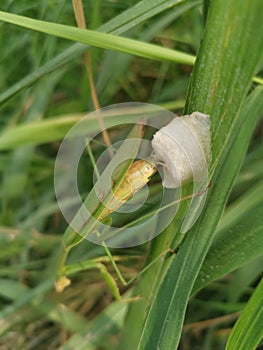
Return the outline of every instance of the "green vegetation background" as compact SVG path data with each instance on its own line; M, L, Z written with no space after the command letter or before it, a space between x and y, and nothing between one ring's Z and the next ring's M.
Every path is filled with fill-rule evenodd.
M102 35L97 37L46 23L42 31L56 36L38 32L41 25L0 13L0 45L1 49L0 80L0 172L1 176L0 259L0 349L116 349L175 349L180 342L179 349L256 349L263 335L262 284L260 280L262 273L263 224L262 213L263 206L262 81L262 64L263 30L261 25L262 1L242 0L237 8L235 1L140 1L97 1L83 2L88 28L116 35L110 39ZM91 52L96 89L101 106L130 101L154 103L180 114L197 110L211 114L213 143L213 162L211 166L211 185L206 206L199 220L180 245L178 254L168 256L156 267L147 271L129 293L142 298L139 302L128 303L115 301L96 263L101 261L113 276L117 277L102 248L83 241L70 252L67 263L91 262L92 269L83 269L73 274L71 285L59 294L54 291L54 271L57 251L61 244L67 225L59 211L54 192L54 164L60 143L68 130L85 114L94 110L83 54L87 45L95 42ZM168 229L149 246L144 245L129 249L112 251L122 272L127 279L134 276L149 262L165 249L166 241L173 249L181 239L179 230L186 210L184 204ZM3 0L0 6L0 10L39 20L76 27L71 1L41 1L35 4L25 0L17 2ZM85 198L92 186L92 161L79 164L79 184ZM127 134L127 129L111 130L112 140ZM125 41L120 35L136 39L138 43ZM146 46L145 42L171 49L166 51L154 46ZM101 148L93 147L95 157L99 156ZM199 54L192 75L194 57ZM98 124L94 123L89 127L99 130ZM122 294L127 290L118 282ZM233 327L243 308L243 315ZM26 29L22 26L31 26L34 30ZM15 22L19 26L3 22Z

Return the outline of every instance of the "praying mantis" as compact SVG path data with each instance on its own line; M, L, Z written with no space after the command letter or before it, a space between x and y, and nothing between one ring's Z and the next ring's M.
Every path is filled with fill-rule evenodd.
M150 158L146 160L138 160L132 163L128 169L119 187L114 191L114 195L99 215L97 219L101 221L108 217L113 212L117 210L121 205L125 203L138 191L150 181L151 176L155 174L156 170L156 166ZM116 264L108 248L105 243L102 243L108 257L103 259L97 259L89 260L80 264L76 264L65 267L63 275L55 283L55 287L58 292L62 292L66 286L70 285L70 281L66 276L77 272L83 270L95 268L99 269L102 275L116 300L121 300L120 292L114 279L107 269L104 263L111 262L119 278L123 285L127 285L135 279L126 282Z
M134 162L132 164L127 171L123 180L119 186L114 193L114 195L109 202L102 212L100 213L99 220L103 219L115 211L123 204L129 200L132 196L149 182L152 175L156 174L156 166L152 160L149 158L145 160L141 159Z
M124 175L119 183L112 183L112 194L106 198L106 205L98 202L99 208L95 213L95 217L98 222L102 222L109 217L111 213L115 212L120 206L128 201L131 197L148 183L157 170L155 161L151 155L145 159L140 159L132 162L126 170ZM64 250L62 258L60 260L57 279L55 283L56 290L59 292L63 290L70 282L67 276L82 270L96 268L98 268L110 289L113 295L117 300L121 300L121 296L116 282L107 269L105 263L111 262L119 278L123 285L128 285L149 268L165 253L173 251L172 249L169 249L155 259L149 264L136 276L131 280L127 282L123 277L109 249L103 240L101 242L107 255L107 257L90 260L72 265L66 266L65 263L68 252L73 246L81 242L83 238L81 239L78 238L70 244ZM199 196L205 193L209 186L206 189L180 199L173 202L173 204L189 199L195 196ZM95 160L91 158L95 167ZM93 229L92 224L89 229ZM91 157L92 152L89 152Z
M108 207L104 207L98 218L99 220L103 220L125 203L138 191L149 182L151 178L156 172L156 166L149 157L147 160L138 160L132 163L127 171L121 184L115 192L110 202L110 210ZM158 257L154 260L137 275L127 282L123 277L118 267L114 258L113 258L109 249L105 243L103 244L107 257L97 258L64 267L64 274L56 283L56 290L59 292L63 291L66 286L70 284L70 280L66 277L80 271L95 268L99 270L116 300L129 301L137 300L139 298L122 299L116 281L107 269L105 264L111 262L116 272L119 279L124 286L131 284L137 277L149 269L162 255ZM191 199L193 195L188 196L181 199L182 200ZM170 248L165 253L173 251ZM204 193L201 192L194 195L200 195Z

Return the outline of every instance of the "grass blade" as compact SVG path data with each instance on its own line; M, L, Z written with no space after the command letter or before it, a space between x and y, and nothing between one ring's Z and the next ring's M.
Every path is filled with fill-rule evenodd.
M165 60L178 63L189 64L193 64L194 60L193 56L182 52L165 48L151 44L141 42L136 40L118 36L111 34L106 34L101 32L84 29L48 22L37 20L0 11L0 20L1 20L27 28L42 32L48 34L57 36L66 39L75 41L109 50L114 50L146 58L158 60Z
M218 238L209 251L202 266L192 292L194 293L212 281L244 265L262 255L263 247L263 237L262 233L263 227L263 219L261 214L263 210L263 182L256 185L248 195L244 195L241 201L234 206L222 220L223 227L217 234ZM225 223L230 216L236 219L227 225ZM249 202L253 194L253 203Z
M188 6L196 6L200 1L195 2L188 0L184 1L172 0L168 1L158 0L151 1L143 0L103 25L98 28L99 31L119 35L148 19L157 14L173 6L178 7L184 6L188 4ZM30 74L8 89L0 95L0 104L5 102L21 90L31 85L35 82L54 70L59 68L85 52L88 48L85 44L76 43L69 48L46 63L31 74Z
M140 349L175 349L179 342L182 325L187 304L193 285L213 237L213 233L224 208L228 196L244 156L257 119L257 115L250 115L250 118L239 112L249 88L251 79L262 57L263 36L262 29L259 37L258 29L259 15L263 10L263 5L261 1L257 1L252 8L250 1L243 1L237 12L235 1L213 1L211 5L204 38L197 60L194 74L189 91L187 111L198 110L210 114L212 118L213 148L213 163L211 168L212 180L212 187L209 192L206 207L195 226L188 233L177 255L172 261L160 287L146 320L139 346ZM252 54L247 63L247 49ZM246 61L246 67L244 70L244 61Z
M253 294L249 301L235 325L231 333L226 346L226 350L237 350L255 349L262 339L263 335L263 326L262 328L263 321L263 279L262 279Z

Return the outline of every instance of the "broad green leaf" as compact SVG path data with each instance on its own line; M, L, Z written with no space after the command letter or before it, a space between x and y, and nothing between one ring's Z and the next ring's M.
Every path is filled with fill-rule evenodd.
M263 279L262 279L253 294L238 320L235 325L231 333L226 346L226 350L251 350L256 349L257 345L259 344L263 337Z
M221 221L216 234L216 239L213 244L206 257L192 291L195 292L212 281L238 268L261 255L263 250L262 232L263 220L261 215L263 202L263 185L262 181L253 186L248 192L243 195L230 206ZM257 88L246 101L245 106L242 112L243 116L259 115L263 108L263 92L262 88ZM239 132L240 143L242 142L243 134Z
M262 215L263 209L263 181L253 187L248 193L242 196L238 203L233 204L231 208L223 218L216 235L216 239L213 244L207 255L200 271L192 292L195 292L214 280L240 267L261 255L263 251L263 219Z
M188 299L190 295L193 283L202 264L202 262L211 242L212 235L211 234L218 223L219 215L223 209L226 200L220 184L226 185L229 180L232 185L236 174L239 169L257 120L257 115L250 114L250 118L246 119L247 113L241 113L239 121L242 125L237 125L238 130L234 129L234 135L231 139L231 153L227 151L226 155L219 166L221 171L215 174L214 179L215 183L210 190L205 208L200 218L195 226L188 232L185 240L178 253L171 263L166 274L155 299L146 323L146 332L148 331L147 326L155 336L151 336L146 346L142 343L141 347L147 349L156 344L165 349L174 349L180 338L180 334L179 330L182 324ZM216 211L214 209L219 203L222 203L221 211L215 216ZM160 333L153 327L155 326L160 328ZM166 321L170 319L174 321L170 323ZM245 108L243 112L248 112ZM150 318L153 314L153 319Z
M211 4L204 36L196 62L193 78L190 86L186 111L190 112L196 110L210 114L212 119L213 153L213 162L210 170L212 186L209 191L206 206L194 227L188 232L178 253L172 260L158 290L145 322L138 349L176 349L179 341L187 303L194 283L213 238L216 227L221 216L233 183L242 163L251 136L257 120L257 113L251 113L248 119L244 103L246 95L250 86L250 81L262 57L263 37L263 28L259 31L258 25L263 8L263 4L260 0L255 1L252 8L250 0L243 1L237 9L235 1L218 1L214 0ZM247 51L252 54L248 60ZM255 98L253 94L248 103Z

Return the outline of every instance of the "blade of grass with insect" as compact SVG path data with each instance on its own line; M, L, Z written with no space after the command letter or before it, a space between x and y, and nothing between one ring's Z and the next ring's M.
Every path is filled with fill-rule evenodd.
M199 219L192 229L188 232L178 254L168 264L167 273L164 267L162 275L158 275L159 281L154 280L158 290L147 316L147 307L151 301L149 287L142 291L142 296L146 297L146 302L132 305L130 307L120 348L135 349L150 349L154 348L174 350L177 346L180 338L182 325L188 300L190 296L193 285L212 240L214 231L223 210L233 182L240 168L250 138L256 123L257 114L252 112L249 119L244 113L239 113L241 106L245 106L245 97L249 89L251 79L262 57L263 37L262 29L259 37L257 24L260 20L260 14L263 10L261 1L257 1L252 8L250 1L243 1L241 6L237 9L234 1L213 1L211 5L206 26L204 37L198 56L188 96L187 111L197 110L211 115L212 120L213 150L213 163L210 171L213 175L211 188L208 193L207 203ZM143 286L155 284L148 277ZM248 61L247 49L252 54ZM243 135L243 139L238 138L239 133ZM146 320L142 329L143 322L138 320ZM163 242L167 240L164 234Z
M135 297L128 299L121 299L120 293L117 285L115 281L111 275L107 270L107 268L102 264L106 262L111 262L118 277L123 286L127 286L134 282L139 277L144 274L155 264L167 253L171 251L168 250L163 252L153 260L142 270L130 280L126 281L118 267L115 260L106 244L102 240L102 245L107 255L106 259L102 258L92 259L71 265L64 266L64 274L61 279L57 281L56 286L57 291L62 291L66 285L69 281L67 276L77 272L89 269L93 269L95 268L99 270L104 278L116 300L129 301L138 301L140 297ZM156 211L155 210L143 215L139 218L130 222L126 225L117 230L117 234L119 234L128 227L133 226L141 222L156 213L166 209L170 206L172 206L177 203L191 199L195 196L202 196L207 190L205 191L184 197L174 201L168 205L164 206ZM119 260L119 257L116 258Z
M97 191L94 187L85 200L82 209L80 208L78 212L65 232L63 242L58 257L57 270L58 282L64 275L64 265L67 257L72 247L82 242L87 236L90 233L96 229L95 225L97 221L96 220L104 210L105 206L111 199L114 195L113 193L104 199L104 204L102 204L98 198ZM120 185L133 160L136 156L142 135L142 125L137 124L133 127L126 140L133 139L133 146L132 148L130 142L124 141L115 155L101 175L96 185L104 188L105 183L107 183L106 179L111 177L113 171L118 165L118 179L115 179L116 183ZM83 222L83 215L82 211L83 207L87 213L87 207L89 215L94 215L95 221L94 219L89 221L87 216L87 222ZM75 230L77 226L78 225L79 229L78 234ZM117 186L114 191L118 191L118 185ZM126 158L122 158L124 154ZM128 159L124 161L123 159Z
M74 265L64 267L65 273L68 276L74 272L81 271L89 269L93 269L95 268L99 270L110 289L112 293L116 300L121 300L120 292L116 283L113 277L108 271L101 258L95 259L86 261L82 261ZM110 251L105 242L102 242L102 246L103 246L106 253L116 272L119 279L124 286L131 284L138 276L134 278L127 282L122 275ZM92 164L98 180L99 180L100 176L90 145L89 140L87 140L87 151L89 155ZM55 288L59 291L61 291L64 289L65 283L69 283L67 279L63 278L62 283L58 281ZM117 179L121 176L121 169L118 169ZM107 210L104 216L111 214ZM114 192L116 196L119 191L118 190ZM127 178L127 171L124 177Z

